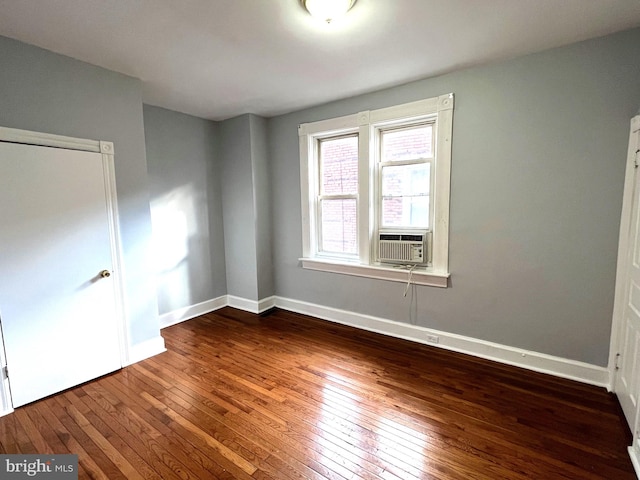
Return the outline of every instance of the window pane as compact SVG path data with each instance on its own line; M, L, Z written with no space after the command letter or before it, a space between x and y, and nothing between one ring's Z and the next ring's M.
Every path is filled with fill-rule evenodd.
M357 194L358 178L358 135L353 136L324 140L320 141L321 195L353 194Z
M430 163L393 166L382 167L382 227L414 227L429 228Z
M383 131L381 135L382 137L382 151L381 158L382 162L399 161L433 157L433 125L421 125L419 126L403 129Z
M410 227L429 228L429 196L423 196L421 197L399 197L383 198L382 203L382 227Z
M429 195L430 185L430 163L422 163L418 164L393 166L384 166L382 169L382 193L383 197L394 196L421 195Z
M356 199L321 199L322 237L322 251L327 252L349 254L357 254L357 226L356 203Z

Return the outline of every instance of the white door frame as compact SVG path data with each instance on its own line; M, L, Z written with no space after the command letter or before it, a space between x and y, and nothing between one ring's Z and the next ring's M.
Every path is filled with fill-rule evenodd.
M109 228L111 253L113 260L113 282L114 288L116 320L120 352L120 361L122 366L129 364L129 327L124 304L124 274L120 232L118 221L118 211L115 178L114 147L112 142L89 140L17 129L0 127L0 142L7 142L90 152L101 153L103 165ZM0 382L0 416L11 413L13 409L8 378L6 374L6 357L4 347L4 340L0 338L3 348L0 348L0 367L2 371Z

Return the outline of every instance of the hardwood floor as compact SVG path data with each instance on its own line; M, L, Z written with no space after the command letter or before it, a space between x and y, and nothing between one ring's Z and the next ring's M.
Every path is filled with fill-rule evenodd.
M217 312L162 330L169 351L97 380L21 408L0 419L0 452L5 453L77 453L80 461L80 478L127 479L492 479L635 479L626 448L632 441L614 396L601 389L434 348L365 332L278 310L261 317L225 307Z

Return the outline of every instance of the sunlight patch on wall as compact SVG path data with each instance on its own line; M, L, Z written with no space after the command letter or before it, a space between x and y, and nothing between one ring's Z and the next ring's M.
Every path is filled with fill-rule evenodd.
M192 185L185 185L151 201L151 214L153 234L153 256L158 289L159 307L160 312L171 311L189 304L191 300L189 262L188 263L190 240L196 233L197 225L195 215L194 194Z

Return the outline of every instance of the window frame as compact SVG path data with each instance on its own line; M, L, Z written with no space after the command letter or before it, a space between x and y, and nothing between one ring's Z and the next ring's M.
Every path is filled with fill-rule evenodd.
M380 133L391 128L406 126L425 122L434 124L434 150L431 168L430 208L431 212L429 235L430 239L431 261L429 265L412 268L412 283L442 287L448 287L449 269L449 218L451 158L454 97L452 93L418 101L299 125L298 131L299 136L303 248L301 262L303 268L386 280L407 282L407 267L376 262L377 233L392 230L381 226L381 207L382 203L380 153ZM357 235L358 257L334 255L328 255L320 251L319 241L318 208L319 168L318 141L350 134L358 134L358 152Z

